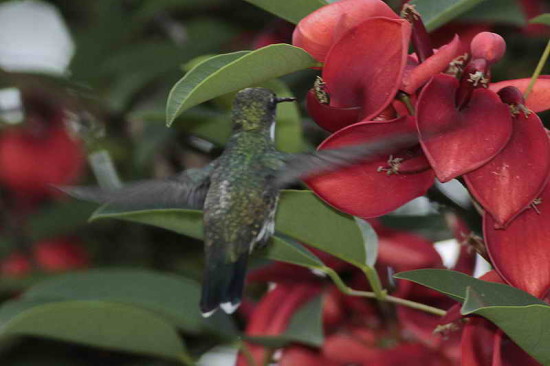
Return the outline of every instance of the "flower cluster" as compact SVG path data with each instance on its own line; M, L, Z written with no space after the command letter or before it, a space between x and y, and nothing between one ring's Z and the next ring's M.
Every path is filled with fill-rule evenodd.
M395 315L389 304L379 304L374 300L344 294L330 281L306 269L289 264L278 262L256 270L247 277L249 282L274 284L273 288L256 304L244 304L242 313L247 317L246 335L252 337L277 336L283 334L289 325L291 318L308 302L318 296L322 298L322 315L325 339L320 347L291 344L283 349L277 357L280 365L326 365L335 366L352 364L385 366L402 364L413 365L458 365L460 358L460 344L459 333L432 333L441 320L437 316L403 306L397 306ZM434 268L443 268L442 260L431 242L418 235L384 227L377 222L373 222L380 239L379 258L376 268L387 287L391 287L391 280L387 275L389 270L403 271L429 267ZM449 310L455 302L443 295L407 281L398 281L392 294L400 298L416 301ZM370 290L363 273L354 267L322 252L313 250L327 265L347 280L355 290ZM250 357L259 365L265 363L271 351L258 343L248 342L248 356L242 351L236 365L250 365ZM472 251L463 250L454 269L472 273L475 258Z
M406 148L395 149L393 153L354 167L312 178L307 183L323 200L341 211L364 218L381 216L426 193L436 178L442 183L458 178L467 188L483 216L483 232L488 256L501 281L544 299L550 288L550 229L547 224L550 220L550 138L537 113L550 109L550 76L539 76L534 85L529 78L492 82L491 67L505 55L506 43L497 33L481 32L470 40L467 54L462 54L464 46L458 36L438 49L432 49L430 38L415 7L406 4L400 17L380 0L343 0L324 7L304 18L295 29L293 43L307 51L323 64L321 76L307 95L307 109L314 120L332 134L320 145L320 149L411 135L417 136L417 141ZM416 53L408 54L410 44Z

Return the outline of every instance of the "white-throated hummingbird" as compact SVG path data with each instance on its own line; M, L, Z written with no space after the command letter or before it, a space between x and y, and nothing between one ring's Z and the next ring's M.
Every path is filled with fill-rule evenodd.
M227 313L233 313L240 304L244 285L248 256L253 249L265 245L273 234L275 227L275 212L281 188L299 179L354 164L373 156L382 154L397 144L411 143L411 136L405 136L389 141L356 145L337 149L298 154L283 153L277 150L270 135L270 130L275 120L277 103L295 100L291 98L279 98L270 90L263 88L248 88L237 93L232 109L233 133L221 155L203 169L191 169L169 179L134 182L114 191L90 187L67 187L62 189L75 197L102 203L143 205L161 203L204 210L205 265L200 308L203 316L209 316L220 307Z

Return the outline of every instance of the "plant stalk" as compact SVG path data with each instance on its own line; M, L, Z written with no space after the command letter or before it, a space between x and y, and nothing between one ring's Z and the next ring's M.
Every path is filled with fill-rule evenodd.
M529 84L524 93L524 97L526 101L533 88L537 80L540 75L547 60L550 55L550 40L549 40L536 68L531 78L531 80Z
M354 290L348 287L334 270L328 267L321 268L332 280L340 291L347 295L369 298L405 306L439 316L443 316L447 313L444 310L427 305L404 299L395 297L387 294L383 299L379 299L374 292Z

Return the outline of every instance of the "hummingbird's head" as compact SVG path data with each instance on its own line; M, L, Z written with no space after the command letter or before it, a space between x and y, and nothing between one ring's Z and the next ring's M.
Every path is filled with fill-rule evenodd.
M294 101L296 98L278 98L270 89L259 88L247 88L238 92L233 103L233 120L235 124L235 129L248 131L269 129L275 120L276 105L281 102L288 101Z

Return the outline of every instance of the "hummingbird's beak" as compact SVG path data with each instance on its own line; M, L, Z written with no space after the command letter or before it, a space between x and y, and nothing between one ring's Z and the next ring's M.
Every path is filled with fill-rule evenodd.
M292 97L276 97L275 99L275 103L277 104L283 102L291 102L296 101L296 98Z

